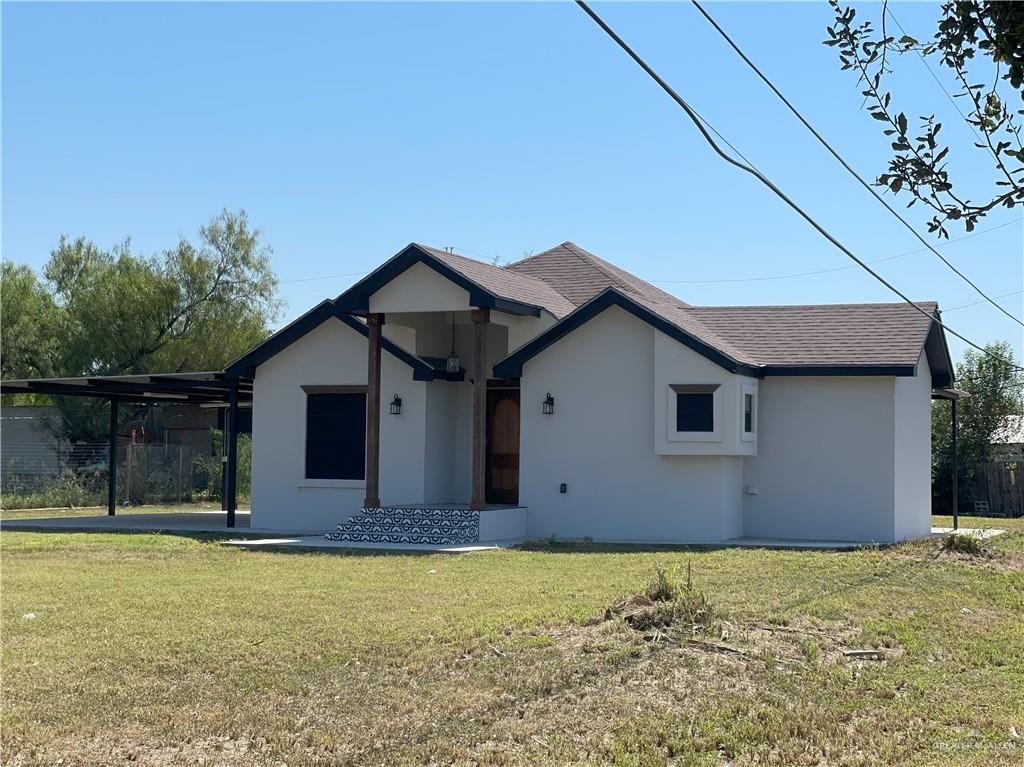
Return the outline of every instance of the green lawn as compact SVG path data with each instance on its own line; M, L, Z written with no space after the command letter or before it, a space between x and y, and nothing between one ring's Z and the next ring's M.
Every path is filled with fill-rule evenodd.
M2 763L14 765L192 765L598 765L1011 765L1024 759L1024 712L1024 534L1007 532L990 543L984 557L940 553L936 541L843 553L746 550L684 551L548 545L459 556L285 554L230 550L209 539L141 534L47 534L1 533L3 650ZM695 583L721 614L693 645L679 626L655 643L617 619L602 620L606 606L643 589L658 564L691 566ZM843 649L881 648L885 660L849 659Z

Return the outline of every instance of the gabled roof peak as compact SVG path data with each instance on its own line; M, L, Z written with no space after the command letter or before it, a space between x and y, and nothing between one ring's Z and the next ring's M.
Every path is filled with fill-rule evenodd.
M587 302L607 288L613 287L626 294L651 302L667 304L676 307L688 307L685 302L626 271L602 259L569 240L540 253L504 267L511 271L536 277L547 283L577 306Z

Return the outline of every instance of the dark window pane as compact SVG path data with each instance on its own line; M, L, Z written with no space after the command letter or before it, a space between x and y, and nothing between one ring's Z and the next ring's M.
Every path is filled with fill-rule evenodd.
M306 433L306 459L305 476L309 479L342 479L361 480L365 478L365 451L366 395L362 393L307 394Z
M677 399L676 430L680 432L714 432L713 405L713 393L677 393Z
M753 432L753 394L744 394L744 432L749 433Z

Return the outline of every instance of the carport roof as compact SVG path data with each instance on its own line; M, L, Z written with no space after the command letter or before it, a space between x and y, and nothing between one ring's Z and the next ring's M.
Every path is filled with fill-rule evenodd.
M228 403L232 382L222 370L201 372L79 377L0 380L0 394L41 394L65 396L82 396L122 401L151 403L164 402ZM238 397L240 401L252 401L252 378L238 378Z

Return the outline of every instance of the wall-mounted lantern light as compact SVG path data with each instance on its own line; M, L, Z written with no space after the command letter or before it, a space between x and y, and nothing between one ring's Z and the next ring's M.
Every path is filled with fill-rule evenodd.
M393 399L390 404L390 415L400 415L402 410L402 400L396 393Z
M542 413L546 415L554 414L554 399L550 393L547 393L546 397L542 404Z

